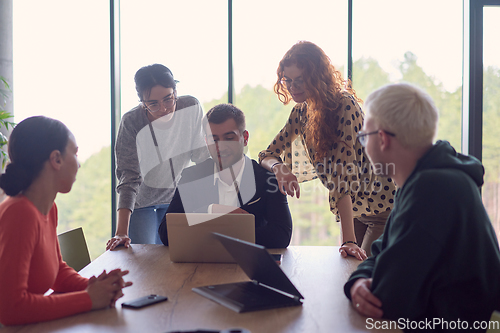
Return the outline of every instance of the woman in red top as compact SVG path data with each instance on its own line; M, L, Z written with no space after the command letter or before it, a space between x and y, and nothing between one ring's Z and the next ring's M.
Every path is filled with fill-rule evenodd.
M86 311L114 306L116 300L123 295L122 288L129 286L130 282L125 283L122 277L129 272L115 269L107 274L105 270L99 277L84 278L62 260L56 231L57 225L57 208L54 202L57 192L66 193L70 191L80 165L77 159L77 146L74 136L62 122L46 117L38 116L29 118L19 123L12 132L9 143L9 154L11 162L7 167L6 172L0 176L0 186L9 197L0 206L0 323L4 325L18 325L55 319ZM55 291L51 296L43 296L51 288Z

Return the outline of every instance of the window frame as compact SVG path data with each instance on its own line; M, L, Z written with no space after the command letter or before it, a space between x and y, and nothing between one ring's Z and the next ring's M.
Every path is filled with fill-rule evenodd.
M500 0L463 0L463 68L462 91L462 152L482 160L483 112L483 7L488 6L500 6ZM110 38L111 114L111 144L114 148L121 116L120 109L120 83L120 0L110 0ZM232 103L234 98L233 58L232 53L232 0L228 0L228 103ZM348 78L352 80L352 38L353 0L348 0L348 29L347 68ZM111 236L113 237L116 227L116 212L117 202L116 189L115 160L114 149L111 149L111 160L112 186L111 190L112 200L112 215Z

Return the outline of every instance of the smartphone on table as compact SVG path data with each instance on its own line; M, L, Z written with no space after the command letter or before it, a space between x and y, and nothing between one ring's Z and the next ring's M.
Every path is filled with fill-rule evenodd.
M169 300L166 296L155 295L153 294L151 295L150 295L139 298L129 301L122 303L122 307L136 309L142 308L146 306Z

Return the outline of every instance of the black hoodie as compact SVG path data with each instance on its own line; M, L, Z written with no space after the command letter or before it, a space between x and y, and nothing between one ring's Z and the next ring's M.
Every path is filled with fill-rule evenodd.
M396 193L394 207L386 225L384 234L372 245L373 256L361 263L345 285L344 292L350 299L350 289L358 278L372 278L372 293L382 301L383 317L397 321L400 328L406 331L418 327L428 331L432 329L441 331L455 327L467 328L474 331L474 321L488 320L493 310L500 308L500 253L496 236L482 202L479 189L483 182L484 168L477 159L457 153L447 142L439 141L418 161L415 168L402 187Z

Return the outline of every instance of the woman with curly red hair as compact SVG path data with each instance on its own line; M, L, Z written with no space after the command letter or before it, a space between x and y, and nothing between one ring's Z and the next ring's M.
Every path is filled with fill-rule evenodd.
M358 134L363 124L363 113L358 103L361 102L350 85L349 80L344 80L341 73L332 65L329 58L320 47L310 42L301 41L292 46L280 61L277 71L277 80L274 89L280 101L287 105L292 99L297 103L292 110L288 121L266 150L259 153L259 160L262 166L275 173L282 193L299 198L300 192L299 183L318 178L329 191L329 202L331 211L341 223L342 241L340 252L344 257L351 255L363 261L370 252L371 243L381 235L393 203L395 185L392 179L376 176L372 165L365 154L362 135L357 141ZM377 171L383 172L384 166L376 166Z

